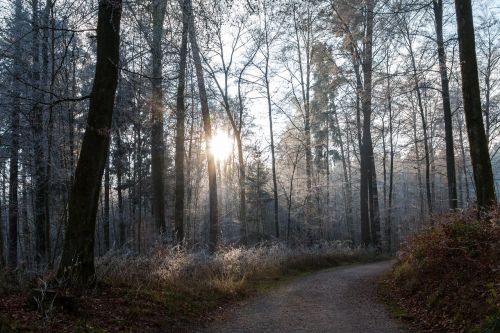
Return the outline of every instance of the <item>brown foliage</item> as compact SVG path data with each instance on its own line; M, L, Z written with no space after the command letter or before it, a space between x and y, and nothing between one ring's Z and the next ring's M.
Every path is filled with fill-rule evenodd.
M467 332L479 329L483 332L493 332L500 327L500 207L497 207L478 219L478 213L475 209L465 212L452 213L435 218L435 226L413 237L401 252L398 262L386 281L397 303L427 328L438 332Z

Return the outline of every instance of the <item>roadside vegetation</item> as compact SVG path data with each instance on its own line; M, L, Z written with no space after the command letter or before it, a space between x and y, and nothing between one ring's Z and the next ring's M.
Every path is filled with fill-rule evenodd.
M416 235L410 239L399 255L398 261L391 272L382 280L381 287L382 295L395 315L404 319L409 319L423 328L438 332L476 332L489 333L500 332L500 207L495 208L480 218L476 210L448 214L434 218L434 226Z
M174 248L158 247L146 256L129 256L118 253L111 253L97 260L96 277L97 283L93 289L88 290L66 289L56 283L51 274L41 277L23 272L5 272L0 283L3 287L0 297L0 332L29 331L85 331L96 332L151 331L163 329L183 329L204 324L212 318L222 306L285 282L296 276L323 269L352 263L373 261L382 258L372 252L350 247L341 242L320 243L312 247L290 248L280 244L268 244L250 248L236 247L227 247L212 255L202 252L193 253ZM49 287L46 281L54 281Z

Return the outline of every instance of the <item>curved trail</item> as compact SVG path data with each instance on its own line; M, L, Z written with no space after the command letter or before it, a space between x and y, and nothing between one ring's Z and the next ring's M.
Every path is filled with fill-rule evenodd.
M377 263L340 267L320 272L306 277L300 278L267 294L246 300L233 308L226 311L221 317L199 332L229 333L242 332L326 332L353 333L357 332L382 333L402 333L407 331L402 325L390 317L384 306L376 301L376 277L390 268L391 262L377 262Z

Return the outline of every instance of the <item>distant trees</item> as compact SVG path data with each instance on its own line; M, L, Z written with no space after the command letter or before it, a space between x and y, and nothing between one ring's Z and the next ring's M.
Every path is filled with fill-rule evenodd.
M0 24L0 97L0 191L0 260L10 265L41 269L51 266L63 252L61 267L69 267L77 261L87 268L75 273L89 280L92 270L91 257L117 248L130 255L143 254L158 243L215 251L220 244L253 244L264 240L286 241L290 244L312 244L319 240L341 240L389 250L397 249L401 240L431 221L430 215L470 205L476 197L482 207L495 200L493 181L499 174L500 54L497 11L484 9L476 12L479 24L473 29L467 3L457 3L463 75L459 76L458 41L450 28L455 24L455 8L448 2L345 0L242 1L152 1L124 3L118 57L115 53L117 0L100 2L101 13L105 2L112 7L110 18L95 30L94 4L90 1L78 1L79 11L72 10L76 0L13 0L4 6L9 19ZM477 70L472 67L471 31L477 36ZM224 147L210 146L211 136L228 135ZM215 157L220 149L229 149L223 160Z

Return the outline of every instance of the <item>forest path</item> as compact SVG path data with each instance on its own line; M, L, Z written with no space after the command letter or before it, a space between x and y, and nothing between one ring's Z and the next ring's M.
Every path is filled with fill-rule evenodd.
M383 333L397 333L408 332L402 325L390 317L384 306L376 301L376 277L391 268L391 261L367 264L339 267L319 272L305 277L299 278L266 294L243 301L237 306L224 312L221 318L213 322L200 332L313 332L352 333L356 332Z

